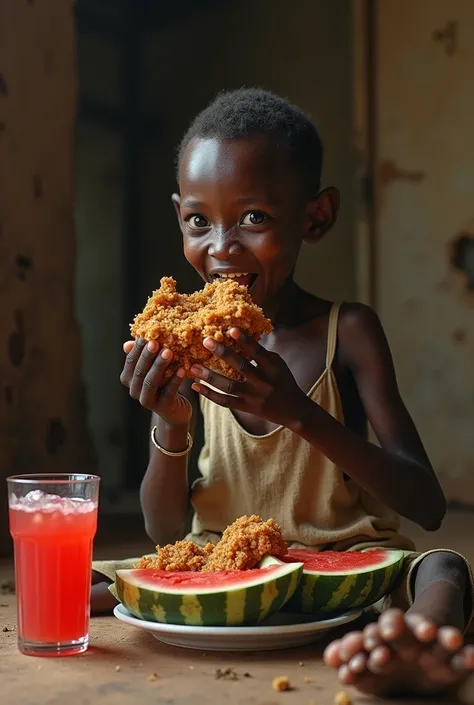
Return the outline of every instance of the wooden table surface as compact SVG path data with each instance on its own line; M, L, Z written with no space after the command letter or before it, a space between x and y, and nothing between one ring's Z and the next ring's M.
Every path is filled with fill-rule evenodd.
M333 672L321 663L322 642L302 648L283 651L246 653L207 653L164 646L146 632L124 625L113 617L92 618L90 632L91 646L85 654L60 659L24 657L16 650L16 626L15 599L13 595L0 595L0 704L13 705L205 705L333 705L336 694L342 690ZM288 676L293 687L289 692L273 692L272 681L277 676ZM373 700L350 689L346 690L354 704ZM226 669L231 669L229 676L221 676Z
M16 631L2 631L16 628L15 599L13 595L0 594L0 705L201 705L329 705L333 705L335 695L342 690L333 672L321 664L322 645L318 643L300 650L276 652L239 654L203 653L164 646L149 635L119 622L113 617L91 619L91 648L87 653L77 657L60 659L40 659L20 655L16 649ZM415 535L419 547L425 550L437 545L453 547L469 556L474 564L473 542L474 514L452 512L447 519L441 536L421 533L410 527L409 533ZM280 675L289 677L295 689L288 692L277 693L272 690L272 680ZM120 546L121 555L139 555L146 550L143 545ZM0 565L0 583L12 577L12 564L3 561ZM216 679L216 670L233 668L238 680ZM348 689L353 704L368 703L373 700ZM115 539L108 552L103 549L100 558L114 557L118 549ZM474 704L474 689L472 685L466 696L467 701ZM383 700L372 701L383 704Z

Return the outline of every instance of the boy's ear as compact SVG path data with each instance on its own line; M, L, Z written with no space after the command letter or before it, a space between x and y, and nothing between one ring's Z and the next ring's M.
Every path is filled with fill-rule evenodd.
M177 217L180 228L182 227L182 222L180 210L180 195L177 193L173 193L171 199L172 197L172 200Z
M329 187L324 189L314 198L309 203L307 209L309 219L307 231L304 241L309 244L313 244L319 241L334 225L336 221L339 208L340 196L338 189L334 187Z

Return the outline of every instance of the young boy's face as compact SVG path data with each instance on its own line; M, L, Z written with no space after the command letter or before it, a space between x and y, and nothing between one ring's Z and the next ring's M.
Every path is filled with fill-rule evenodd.
M179 176L180 196L173 196L183 234L185 257L206 282L211 282L217 277L238 275L237 280L248 287L254 301L261 306L273 301L287 280L291 277L302 242L314 229L315 207L316 199L309 199L301 176L286 150L273 137L256 136L252 138L223 141L213 138L192 140L183 155Z

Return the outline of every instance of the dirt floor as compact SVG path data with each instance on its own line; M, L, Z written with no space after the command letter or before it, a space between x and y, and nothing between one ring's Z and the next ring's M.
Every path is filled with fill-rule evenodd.
M15 599L5 587L0 595L0 702L9 705L128 705L135 702L141 705L198 705L202 704L256 705L333 705L335 695L341 690L333 673L322 665L320 656L323 644L319 642L305 648L278 652L239 654L190 651L164 646L147 634L118 622L114 617L95 618L90 622L91 647L85 655L61 659L38 659L20 655L16 650ZM439 547L453 548L465 554L474 565L474 513L450 512L442 530L436 534L425 534L410 527L406 529L416 540L420 549ZM100 526L96 552L98 558L123 557L148 551L151 546L136 523L117 518L113 526ZM277 676L288 676L293 686L289 692L276 693L272 689L272 680ZM0 566L0 584L13 577L10 562L2 562ZM354 704L371 700L348 689ZM467 702L474 702L474 690L469 684L465 694ZM233 669L227 676L218 672Z

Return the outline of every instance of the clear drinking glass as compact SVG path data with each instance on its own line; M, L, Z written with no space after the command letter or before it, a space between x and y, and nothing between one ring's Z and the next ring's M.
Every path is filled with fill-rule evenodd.
M8 489L10 532L14 542L18 626L18 648L22 653L37 656L56 656L76 654L87 650L90 604L92 549L93 539L96 532L99 486L100 478L92 475L73 474L16 475L7 479Z

